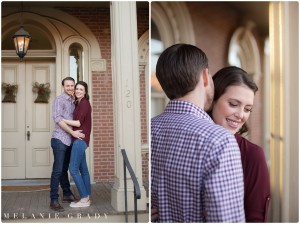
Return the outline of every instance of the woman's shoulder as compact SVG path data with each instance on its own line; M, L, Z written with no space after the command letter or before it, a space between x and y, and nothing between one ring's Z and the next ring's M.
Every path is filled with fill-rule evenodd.
M261 159L265 160L265 156L264 153L263 148L258 145L255 144L251 142L244 137L241 136L237 134L235 136L241 151L242 152L243 152L248 159L251 158L254 160L258 160Z
M89 101L89 100L84 97L85 98L82 98L79 104L80 105L86 107L87 106L91 107L91 105Z

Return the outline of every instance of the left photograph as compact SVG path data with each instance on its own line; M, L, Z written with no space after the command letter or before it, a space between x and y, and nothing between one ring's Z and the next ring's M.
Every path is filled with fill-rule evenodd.
M51 222L55 223L90 222L137 222L144 223L149 221L149 101L149 2L118 1L68 2L59 1L55 2L2 1L1 6L2 46L1 53L1 114L1 222Z

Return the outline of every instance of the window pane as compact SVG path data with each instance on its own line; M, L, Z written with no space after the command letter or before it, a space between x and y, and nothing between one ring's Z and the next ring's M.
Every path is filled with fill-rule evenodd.
M239 47L237 43L233 43L230 47L229 52L229 64L233 66L236 66L241 68L242 67L241 60L239 53Z
M70 56L70 75L73 79L74 77L75 82L79 81L78 80L78 65L77 60L74 56Z
M82 67L83 63L83 49L81 45L77 43L75 43L71 45L69 49L69 56L70 72L70 76L74 78L76 84L77 81L83 80L83 71Z

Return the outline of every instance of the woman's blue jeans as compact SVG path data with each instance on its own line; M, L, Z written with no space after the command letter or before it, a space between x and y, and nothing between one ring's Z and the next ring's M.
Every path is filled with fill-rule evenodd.
M85 151L87 148L87 144L82 140L78 139L73 142L71 154L70 165L70 169L69 169L77 188L81 198L83 198L87 197L91 195L91 192L90 177L87 165Z

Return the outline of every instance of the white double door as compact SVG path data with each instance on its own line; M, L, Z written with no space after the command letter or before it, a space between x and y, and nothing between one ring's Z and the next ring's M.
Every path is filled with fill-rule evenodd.
M51 62L24 62L2 62L2 83L17 84L18 88L16 96L16 103L6 103L2 102L2 162L2 179L15 179L38 178L50 178L53 161L53 156L50 143L53 126L53 121L51 115L51 109L53 100L55 96L55 82L56 78L55 69L55 64ZM33 103L38 95L32 91L32 85L34 82L43 83L49 82L51 91L48 103ZM2 100L4 96L4 92L2 90Z

